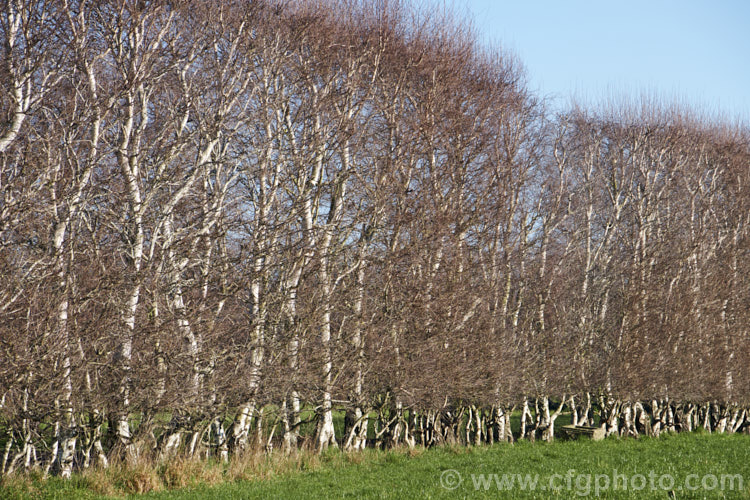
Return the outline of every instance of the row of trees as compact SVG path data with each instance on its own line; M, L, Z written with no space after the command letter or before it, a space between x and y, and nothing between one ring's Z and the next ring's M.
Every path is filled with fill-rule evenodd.
M750 136L747 128L649 100L551 114L526 87L519 63L509 55L479 47L466 25L395 2L339 1L178 2L115 0L99 2L6 0L2 12L0 171L0 398L3 473L39 465L62 474L121 456L211 453L224 457L254 445L294 450L306 439L314 447L491 442L527 437L553 439L555 418L567 408L579 424L600 420L611 433L640 434L697 427L733 432L748 429L750 290ZM522 410L521 436L510 433L510 412ZM336 410L346 412L344 429L333 428ZM314 438L300 431L314 421Z

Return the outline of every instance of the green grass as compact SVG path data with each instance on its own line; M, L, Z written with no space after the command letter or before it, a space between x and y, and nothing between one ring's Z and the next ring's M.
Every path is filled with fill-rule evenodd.
M400 450L385 452L370 449L358 455L332 451L320 457L307 454L280 467L272 457L252 466L259 470L240 480L230 474L228 467L213 463L213 486L194 482L190 489L154 492L136 498L161 499L323 498L569 498L596 494L596 480L603 487L605 474L611 483L614 471L627 477L628 489L623 491L621 477L618 489L599 489L600 498L750 498L750 435L712 435L696 433L663 436L658 439L609 439L599 442L585 440L556 442L551 444L522 442L511 445L471 448L458 447L408 451ZM71 481L31 479L0 488L0 498L46 498L99 498L90 490L91 478L79 477ZM501 482L503 474L538 475L538 488L534 491L524 490L516 482L511 489L507 482L498 486L490 474L496 474ZM741 474L745 486L740 490L735 479L734 490L713 488L713 476L719 483L723 474ZM441 486L441 475L446 480L457 473L462 480L455 490ZM684 489L686 479L692 473L690 486L699 486L696 491ZM557 493L546 488L555 474L553 485L561 488ZM660 487L669 484L670 477L674 480L673 492ZM710 490L700 486L703 479ZM488 482L482 484L481 473Z

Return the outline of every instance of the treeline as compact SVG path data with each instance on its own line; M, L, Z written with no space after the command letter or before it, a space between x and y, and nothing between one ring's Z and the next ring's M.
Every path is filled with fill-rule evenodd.
M554 438L554 419L565 409L578 424L602 423L610 434L657 434L663 430L747 431L750 427L750 245L750 132L747 127L647 99L600 108L551 112L525 85L523 70L513 56L479 46L466 24L395 1L7 1L3 2L0 111L0 414L2 474L36 466L67 477L75 467L104 466L115 456L227 455L254 448L408 446ZM521 435L510 430L510 413L522 410ZM344 430L333 428L336 411L346 412ZM315 435L300 433L314 415Z

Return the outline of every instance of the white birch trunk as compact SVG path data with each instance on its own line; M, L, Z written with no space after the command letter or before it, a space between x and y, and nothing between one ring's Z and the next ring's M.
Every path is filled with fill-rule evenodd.
M167 461L173 458L177 455L179 448L182 442L182 431L177 431L175 432L170 432L163 442L159 457L159 461L162 462Z
M356 284L357 288L354 306L354 312L356 320L352 340L353 348L357 354L355 375L354 404L353 414L350 418L353 422L344 447L347 450L363 450L366 445L368 420L367 411L362 408L365 363L364 340L362 335L363 325L362 311L364 296L365 262L366 242L362 241L360 248Z
M299 333L297 329L297 289L301 277L302 267L298 266L286 284L287 296L285 307L287 322L287 327L291 329L292 333L287 347L289 359L289 368L294 375L297 371L299 366ZM301 404L298 392L293 387L283 403L282 417L284 426L284 451L288 454L297 449L299 434Z
M510 425L510 411L507 411L500 403L495 407L493 419L495 428L495 439L499 442L513 442L513 437Z
M198 399L201 393L202 377L199 362L199 338L194 332L189 320L183 297L182 286L183 279L181 275L188 263L186 258L180 259L175 255L174 248L175 241L172 221L173 217L171 213L165 216L164 227L164 244L167 249L167 263L168 269L167 276L169 287L166 299L170 309L174 311L176 317L177 329L184 344L184 349L191 362L192 370L187 387L189 398L194 404L198 403Z
M542 438L544 441L551 442L554 440L554 429L556 419L560 416L565 405L565 401L567 400L567 396L563 395L559 406L557 410L550 414L549 403L549 398L546 396L543 397L543 406L542 404L543 412L543 433Z
M520 432L519 439L523 439L527 438L528 424L532 421L532 417L528 402L528 398L524 396L523 401L522 413L520 421Z
M6 74L12 78L12 92L11 96L12 110L10 122L5 130L0 135L0 154L4 154L18 135L30 106L33 77L33 71L25 70L18 66L15 55L16 51L26 48L20 39L21 33L22 16L25 9L23 3L19 0L12 0L5 3L7 22L5 37L5 54L4 61Z
M132 346L135 330L136 316L140 295L140 272L144 251L144 235L141 190L139 185L138 144L135 144L135 150L131 152L131 135L133 134L136 111L135 97L131 91L126 97L127 104L126 117L117 154L120 167L127 186L128 210L131 217L133 238L128 249L131 267L132 282L123 315L124 330L116 356L118 366L123 374L120 384L120 402L114 432L121 445L125 448L128 459L134 459L136 453L131 441L131 434L128 419L130 405ZM148 120L148 115L143 104L141 131Z
M232 451L236 453L246 451L248 444L248 436L251 422L251 418L254 411L255 405L251 402L241 407L236 415L232 425L231 432L230 444Z
M332 293L328 270L329 262L328 252L330 248L332 236L331 231L327 231L321 244L320 275L322 285L324 301L322 319L322 323L320 340L323 351L323 395L317 434L317 449L322 452L330 446L336 447L337 445L333 423L332 410L332 372L333 368L330 348L331 334L331 318L330 303Z
M54 184L51 195L54 203L54 213L57 221L54 229L53 244L53 254L61 297L57 313L57 337L63 348L62 371L61 417L60 442L56 441L53 445L53 460L56 460L60 476L68 479L71 475L76 446L78 431L73 412L72 399L73 389L71 377L71 343L68 326L70 285L65 253L65 240L72 221L76 220L80 211L84 192L89 183L97 157L101 123L101 117L98 107L95 107L95 117L91 127L89 159L72 187L73 191L69 199L57 200ZM87 60L83 62L87 77L87 81L92 98L97 99L96 79L93 68ZM63 215L65 208L63 204L68 201L67 214ZM68 160L66 151L61 161Z
M216 451L216 454L220 460L224 463L228 462L229 455L227 437L222 423L220 418L216 418L212 424L214 440L213 445Z

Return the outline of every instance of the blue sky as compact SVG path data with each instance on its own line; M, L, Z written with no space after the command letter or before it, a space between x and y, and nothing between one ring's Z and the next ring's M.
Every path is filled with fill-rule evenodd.
M517 54L527 69L531 87L546 95L557 96L564 105L573 96L586 102L599 102L607 97L634 96L644 92L670 100L674 99L734 118L750 119L750 0L619 0L518 0L514 1L486 0L445 0L448 5L453 4L459 13L467 13L475 22L483 41L495 42ZM443 5L443 0L426 0L430 4Z

